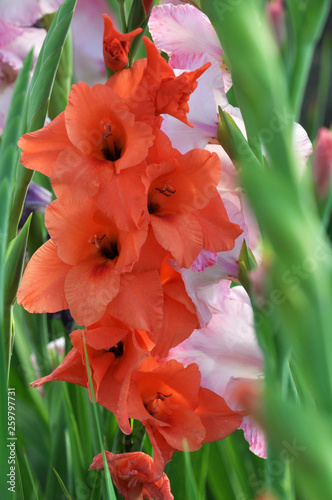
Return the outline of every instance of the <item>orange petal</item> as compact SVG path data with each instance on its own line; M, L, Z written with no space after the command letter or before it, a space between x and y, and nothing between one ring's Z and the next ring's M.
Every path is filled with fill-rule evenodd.
M178 406L172 409L171 415L168 415L167 422L169 426L160 426L158 429L159 432L165 439L170 446L179 451L184 451L184 441L185 441L189 451L194 451L200 449L205 438L206 432L200 418L191 410L185 407Z
M54 171L55 163L60 152L70 145L65 126L64 115L62 112L49 124L43 128L34 132L28 133L23 135L18 142L18 145L22 150L20 161L27 168L36 170L48 176L52 176Z
M151 164L147 167L146 174L144 181L149 187L149 203L159 207L155 214L176 213L186 213L200 210L207 205L216 192L216 187L220 179L221 171L221 164L218 156L207 151L198 149L194 149L179 157L171 159L158 165ZM166 187L166 195L162 192Z
M140 220L143 212L146 206L146 200L145 189L141 179L144 166L139 168L124 170L113 176L111 182L105 183L100 189L93 199L94 203L102 210L104 214L111 218L119 229L126 231L137 229Z
M97 209L93 210L91 204L74 205L74 206L62 204L59 200L55 200L47 208L45 214L45 223L50 235L52 239L57 245L59 257L65 262L70 265L75 265L97 252L95 246L89 243L89 239L95 234L101 232L103 228L95 223L94 216Z
M89 325L95 322L101 318L105 312L107 306L118 293L120 286L120 276L114 273L114 263L101 256L96 255L91 258L84 261L72 268L67 275L65 282L65 293L67 298L71 313L77 323L81 325Z
M76 348L72 348L70 352L66 356L59 366L49 375L35 381L30 384L33 387L39 387L45 383L51 381L64 381L87 387L88 380L85 367L82 362L82 358L80 353Z
M229 218L219 194L216 192L214 197L210 201L208 205L198 212L195 215L202 229L203 235L203 247L214 252L226 251L230 250L234 247L236 238L243 232L239 225L231 222Z
M49 240L37 250L30 260L25 271L17 294L17 300L18 304L22 304L25 309L32 313L55 312L68 308L68 303L65 296L64 285L66 276L72 267L63 262L58 256L56 246L52 240Z
M104 179L104 172L109 170L109 179L113 174L113 166L109 161L100 159L92 155L86 157L73 146L69 146L59 153L55 163L55 168L51 180L54 191L57 197L65 203L81 203L94 196L97 192Z
M108 86L101 84L97 84L90 88L84 81L73 85L68 97L68 105L64 112L66 127L69 139L78 149L83 154L87 156L93 152L99 150L103 142L105 131L104 125L109 123L114 110L125 107L120 97Z
M162 217L151 215L151 224L156 238L162 247L171 252L180 267L189 267L193 262L201 250L203 241L202 236L202 230L198 222L194 216L190 214L165 214Z
M136 276L127 277L125 286L109 305L107 309L108 313L135 328L140 330L157 331L161 329L163 298L163 294L160 279L156 270L151 272L141 273Z
M210 442L222 439L230 434L238 428L242 421L242 416L240 412L236 412L230 409L225 402L224 399L208 389L204 388L200 388L199 397L199 405L195 411L195 412L200 418L206 430L206 435L204 442Z
M152 351L152 356L159 356L159 358L166 358L170 349L174 347L188 338L195 328L199 328L199 322L196 314L188 310L184 304L166 295L164 297L163 320L162 328L157 338L155 347Z

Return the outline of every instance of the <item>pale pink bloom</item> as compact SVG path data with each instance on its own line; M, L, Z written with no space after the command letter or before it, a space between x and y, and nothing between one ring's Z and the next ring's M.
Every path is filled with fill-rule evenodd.
M170 351L168 359L175 359L186 366L193 362L198 364L202 377L201 385L215 392L225 399L226 403L234 410L242 409L235 400L236 390L240 382L257 382L263 377L263 354L257 342L254 327L253 313L250 301L244 289L240 286L230 288L230 281L224 280L211 287L205 295L206 305L213 317L208 324L199 330L194 330L190 337ZM265 436L253 421L249 415L243 419L241 426L253 452L261 456L265 456Z
M328 129L323 127L319 131L317 137L313 158L313 174L318 194L320 198L325 198L327 194L328 190L331 186L332 168L332 132Z
M222 55L223 51L217 35L208 17L199 10L190 4L180 5L165 4L153 7L149 21L149 28L154 42L158 49L167 53L170 58L170 65L174 68L173 58L177 52L192 54L206 54L211 60L215 60L223 70L223 75L226 92L232 84L229 70L225 64Z
M74 75L75 81L84 81L91 86L97 83L104 83L106 80L106 75L102 48L104 24L102 14L107 14L112 20L116 28L117 26L114 13L110 9L107 0L78 0L73 18L72 23L74 62Z
M24 26L26 27L34 25L37 21L45 15L56 11L59 7L63 0L1 0L0 9L0 17L2 21L19 26Z
M23 65L24 60L32 48L34 49L34 63L35 63L44 39L46 35L46 31L42 29L32 28L26 28L18 27L0 20L0 134L2 133L12 94L14 87L14 83L19 72Z

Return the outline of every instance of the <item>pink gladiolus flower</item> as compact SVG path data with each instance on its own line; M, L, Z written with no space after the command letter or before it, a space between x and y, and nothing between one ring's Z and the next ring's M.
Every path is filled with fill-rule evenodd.
M102 50L103 34L103 28L104 24L102 14L107 14L112 20L116 28L114 12L112 13L106 0L78 0L72 21L73 43L74 71L74 77L76 81L85 81L90 86L99 83L103 83L106 79L106 75Z
M46 34L46 30L34 28L18 27L0 20L0 134L2 133L12 94L14 87L14 83L19 72L23 65L24 60L32 48L34 48L34 62L35 62Z
M0 11L0 17L2 21L13 24L17 26L32 26L41 18L45 15L56 11L64 0L1 0Z
M226 91L232 86L230 72L226 65L222 55L222 49L217 35L209 19L199 10L191 5L176 5L168 4L153 7L149 21L149 29L152 35L154 42L159 50L166 52L170 57L170 65L174 68L173 58L178 52L182 52L190 54L206 54L210 61L216 60L223 70L223 77Z
M242 287L238 286L230 288L230 282L225 279L220 282L208 288L200 296L201 301L205 300L205 304L212 314L212 319L207 325L199 330L195 330L190 337L170 351L168 359L176 359L186 366L194 362L198 364L202 377L201 385L215 392L225 399L226 403L233 409L240 410L235 397L238 385L244 381L257 381L263 376L263 356L256 339L253 322L253 312L248 296ZM259 456L265 457L265 436L249 415L244 417L239 428L244 429L244 434L250 445L250 449Z

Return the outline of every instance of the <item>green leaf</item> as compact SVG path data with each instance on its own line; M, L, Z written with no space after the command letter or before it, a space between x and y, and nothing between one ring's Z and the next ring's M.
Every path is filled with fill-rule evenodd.
M17 291L23 270L25 255L31 220L31 215L30 215L19 234L12 240L8 248L7 253L5 267L5 278L4 285L6 305L10 305L14 302Z
M295 480L297 484L297 491L302 494L298 498L309 500L315 498L332 498L332 485L331 481L332 469L331 453L332 445L332 436L329 413L319 412L312 405L303 408L281 400L277 394L269 394L266 398L268 413L266 415L264 410L260 410L260 422L267 430L270 441L275 451L274 472L288 464L295 464Z
M69 29L76 3L76 0L65 0L60 7L53 20L42 47L38 58L29 91L29 99L27 119L27 131L33 131L43 126L47 114L49 102L62 51Z
M68 95L72 84L73 76L73 52L71 31L69 31L65 42L63 48L58 68L55 79L50 101L49 112L49 116L52 120L64 110L68 103Z
M219 122L217 132L217 137L220 144L227 153L237 168L243 167L244 165L248 164L255 168L260 169L262 168L261 164L256 157L253 152L247 141L231 116L219 107Z
M239 280L242 285L246 290L249 295L250 293L250 289L251 285L248 276L248 272L249 272L257 267L257 263L255 258L252 252L248 247L245 240L243 242L241 249L238 260L238 276Z
M68 500L72 500L70 495L69 495L68 491L65 486L63 481L57 471L52 467L55 474L66 499Z
M32 50L26 58L22 68L17 77L4 130L1 137L0 156L0 184L4 178L8 178L10 187L15 176L15 169L17 162L17 157L18 151L17 146L17 142L20 136L20 125L28 87L32 62ZM2 217L5 217L6 212L1 211Z
M130 49L129 54L129 66L134 59L136 53L147 25L148 21L148 16L146 16L144 6L142 0L134 0L131 7L128 20L128 26L127 28L129 32L139 27L142 28L143 31L132 40Z
M66 39L70 25L76 3L76 0L64 0L53 20L43 44L39 55L31 82L26 103L26 110L27 118L21 133L34 131L44 126L54 81L61 55L62 48ZM34 172L24 168L19 165L17 179L11 213L11 217L9 227L9 240L15 236L17 229L20 216L28 185Z

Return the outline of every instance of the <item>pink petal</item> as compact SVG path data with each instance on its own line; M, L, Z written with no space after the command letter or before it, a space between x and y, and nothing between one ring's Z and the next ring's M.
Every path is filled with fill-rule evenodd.
M299 162L299 171L300 175L303 173L308 159L311 155L313 150L311 142L304 128L298 123L294 123L293 132L293 144L295 151L296 156Z
M18 26L31 26L35 24L37 20L45 15L56 11L61 4L63 0L1 0L0 11L0 16L3 21L11 23Z
M149 21L149 29L155 44L159 50L165 51L169 56L178 51L193 53L206 53L221 62L222 57L222 49L217 35L208 18L200 11L196 8L190 5L180 5L176 6L169 4L153 7Z
M203 249L193 263L191 267L191 270L197 272L201 272L205 270L207 268L215 264L217 260L217 253L213 252L212 251Z
M42 29L30 28L20 28L7 23L5 23L0 20L0 75L2 80L4 79L4 75L8 72L10 67L11 73L9 83L14 80L18 72L21 68L25 58L32 48L34 48L35 61L38 56L40 50L44 39L46 35L46 31Z
M194 362L198 364L202 377L202 386L215 392L226 399L227 405L231 402L230 397L226 398L228 384L231 379L237 378L254 380L260 378L263 372L263 356L256 339L253 323L253 314L251 306L248 302L248 298L242 287L229 288L229 282L224 281L212 288L205 296L206 302L213 314L212 319L207 326L199 330L195 330L190 337L181 344L170 351L169 357L176 359L185 365Z
M266 458L266 438L264 432L252 418L251 416L245 416L243 419L239 429L243 429L245 438L249 444L249 448L253 453L262 458Z
M11 23L20 26L32 26L38 19L42 17L42 13L40 4L39 0L1 0L0 11L0 16L2 21Z

